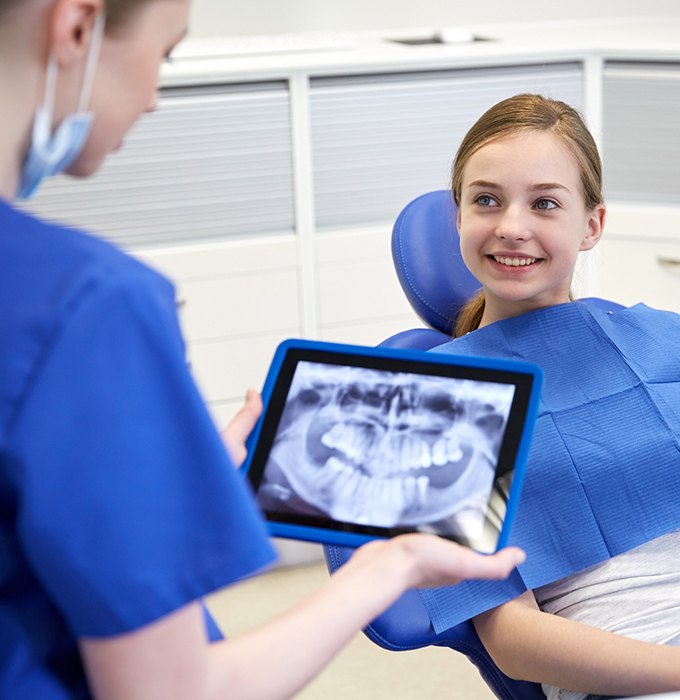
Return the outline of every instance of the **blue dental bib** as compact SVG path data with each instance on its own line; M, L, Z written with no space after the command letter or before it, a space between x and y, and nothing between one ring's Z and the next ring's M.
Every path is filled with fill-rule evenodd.
M611 313L576 302L544 309L495 323L436 348L434 352L519 359L534 362L544 369L544 387L522 492L509 543L524 548L528 560L505 581L464 582L456 586L420 591L437 633L514 598L526 591L562 578L680 528L680 315L639 305Z

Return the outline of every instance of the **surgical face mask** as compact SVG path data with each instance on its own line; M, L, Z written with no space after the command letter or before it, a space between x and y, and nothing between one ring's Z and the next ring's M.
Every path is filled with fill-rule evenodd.
M22 167L17 197L28 198L34 195L45 178L61 173L70 166L82 151L91 130L94 117L93 113L85 111L89 103L105 22L103 14L99 14L95 20L85 70L77 112L67 116L52 134L52 126L57 75L57 62L53 53L50 57L47 70L44 100L34 119L30 146Z

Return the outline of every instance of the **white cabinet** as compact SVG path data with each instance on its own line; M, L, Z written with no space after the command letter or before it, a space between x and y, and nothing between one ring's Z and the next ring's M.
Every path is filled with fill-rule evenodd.
M188 346L188 359L195 377L219 425L224 426L233 413L241 405L247 387L260 389L276 346L282 338L301 335L300 297L296 242L292 236L272 236L249 241L225 241L141 251L136 254L175 281L181 322Z
M680 313L680 207L612 203L604 236L598 247L598 273L600 286L599 295L626 305L642 302L653 307L670 310Z
M127 248L136 249L181 243L278 233L292 233L295 227L292 161L292 145L288 87L286 81L164 89L161 93L159 111L141 118L127 137L124 148L110 156L96 177L81 182L62 177L47 182L36 199L27 203L26 207L48 217L90 229Z
M680 243L617 239L612 238L603 243L601 270L601 282L605 297L628 306L640 302L656 308L671 310L680 313Z
M680 206L680 84L680 62L650 62L610 61L605 63L603 91L603 155L605 188L608 199L615 201L667 204L672 203Z

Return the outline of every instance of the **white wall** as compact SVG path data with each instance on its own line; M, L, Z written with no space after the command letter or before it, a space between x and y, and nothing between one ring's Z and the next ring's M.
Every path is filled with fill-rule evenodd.
M531 21L544 21L593 17L670 14L678 12L676 0L600 0L595 3L590 0L571 0L567 2L546 2L542 0L524 0L520 2L508 2L504 0L490 0L484 3L458 2L451 0L419 0L402 3L394 0L258 0L239 2L220 0L193 0L191 36L207 36L278 33L313 31L334 31L432 27Z

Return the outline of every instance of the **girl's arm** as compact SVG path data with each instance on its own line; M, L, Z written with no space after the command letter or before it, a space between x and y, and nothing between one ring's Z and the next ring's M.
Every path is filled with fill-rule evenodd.
M476 617L474 624L480 639L496 664L504 673L512 678L539 682L566 689L597 695L639 695L671 691L680 689L680 648L638 641L541 611L532 592L527 592L518 598Z
M313 595L276 620L234 639L211 645L206 644L203 618L198 604L192 604L137 631L107 639L82 639L80 644L93 695L99 700L136 700L162 698L166 700L212 700L217 698L273 700L292 697L322 669L349 640L409 588L454 583L464 578L504 578L523 558L521 552L511 548L492 556L483 556L432 535L406 535L387 541L374 541L364 546Z

